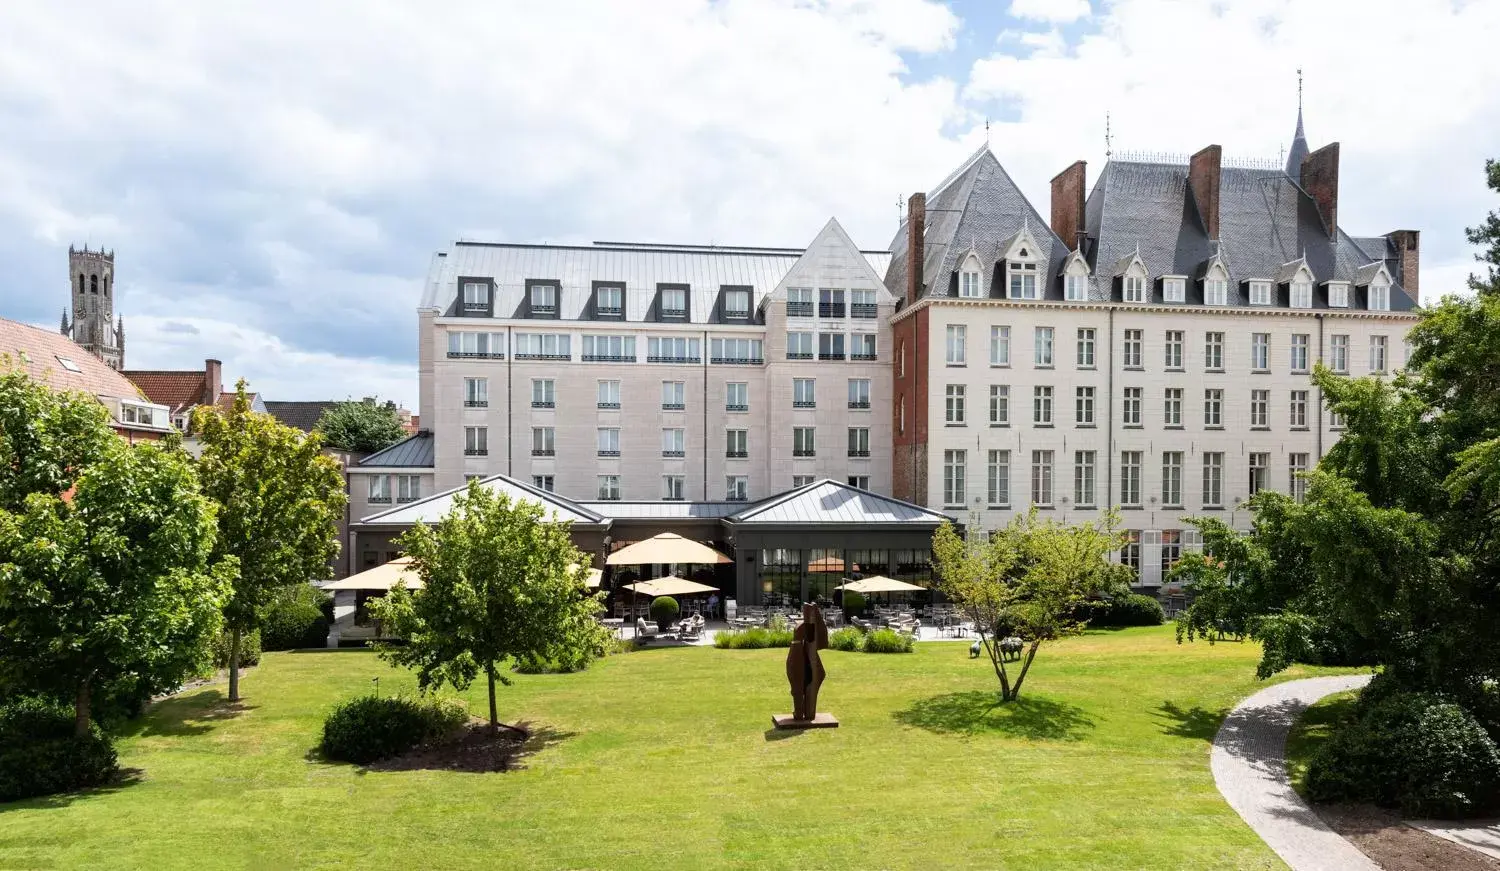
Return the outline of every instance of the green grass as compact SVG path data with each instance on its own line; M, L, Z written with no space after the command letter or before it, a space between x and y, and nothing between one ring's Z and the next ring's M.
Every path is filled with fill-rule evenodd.
M1355 706L1359 693L1356 689L1324 697L1307 709L1294 725L1288 735L1286 753L1288 771L1292 785L1298 794L1306 798L1305 785L1308 765L1316 751L1328 740L1335 727L1353 718Z
M829 652L821 707L842 719L842 728L801 733L770 732L769 716L789 709L780 650L653 649L609 659L577 675L518 675L499 701L505 719L528 721L544 732L524 771L481 775L437 771L377 772L319 761L313 752L325 712L339 700L368 691L378 675L382 694L414 686L410 676L361 651L269 654L243 681L244 706L228 709L219 688L201 689L157 705L119 744L122 764L141 773L115 788L0 807L0 868L307 868L985 868L1278 868L1283 866L1217 795L1208 766L1209 742L1229 706L1258 687L1252 675L1259 648L1237 643L1175 645L1170 627L1095 633L1044 648L1016 705L994 705L995 680L985 660L968 660L966 643L926 643L904 657ZM469 692L472 710L482 709L482 688Z

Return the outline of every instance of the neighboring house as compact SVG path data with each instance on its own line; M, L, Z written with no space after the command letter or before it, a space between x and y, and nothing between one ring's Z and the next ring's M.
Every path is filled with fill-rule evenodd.
M308 433L313 431L325 411L340 403L328 399L327 401L264 401L265 410L282 423Z
M388 510L392 506L418 502L435 493L434 439L430 433L420 432L398 443L346 466L349 502L348 517L353 521ZM386 562L398 555L398 550L392 542L393 537L384 539L367 535L363 544L357 547L351 535L347 542L344 569L351 572L361 571Z
M21 369L34 379L60 391L79 391L95 396L109 411L112 427L123 437L132 442L139 439L156 440L172 430L168 406L150 401L132 382L101 359L58 332L0 318L0 357L6 366Z
M189 431L192 409L201 405L216 405L223 392L221 361L214 359L205 359L203 370L123 370L121 374L128 378L150 399L169 408L173 424L182 432Z

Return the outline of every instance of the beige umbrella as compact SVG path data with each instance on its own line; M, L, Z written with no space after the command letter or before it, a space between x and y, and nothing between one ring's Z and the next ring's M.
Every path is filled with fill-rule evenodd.
M641 595L654 597L663 596L684 596L718 592L718 588L677 577L669 577L643 581L627 585L624 588Z
M351 590L375 590L388 591L403 582L408 589L417 589L423 586L422 582L411 566L410 557L400 557L386 563L337 581L326 584L321 588L326 591Z
M836 588L864 594L886 592L905 592L926 590L926 588L917 585L883 576L874 576L860 580L851 581Z
M609 555L606 561L608 565L689 564L700 565L727 564L733 561L715 549L673 533L663 533L649 539L631 544Z

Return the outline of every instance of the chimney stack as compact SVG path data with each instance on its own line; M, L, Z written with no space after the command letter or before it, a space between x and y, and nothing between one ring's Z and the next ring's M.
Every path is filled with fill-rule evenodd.
M925 193L919 192L911 195L908 201L907 228L908 253L907 272L907 304L913 304L921 298L924 286L925 234Z
M1419 285L1419 230L1396 230L1385 235L1397 250L1399 259L1399 280L1403 289L1415 304L1420 304Z
M217 404L222 394L222 363L218 359L205 359L205 390L207 395L203 397L201 404L213 406Z
M1079 159L1051 180L1051 226L1054 233L1067 245L1075 249L1080 248L1085 232L1084 212L1085 200L1086 163Z
M1300 184L1304 191L1313 198L1330 237L1335 236L1337 225L1336 218L1338 193L1339 145L1336 141L1310 153L1302 162L1300 172Z
M1191 156L1189 167L1189 185L1208 237L1214 240L1220 239L1220 185L1222 150L1220 145L1211 145Z

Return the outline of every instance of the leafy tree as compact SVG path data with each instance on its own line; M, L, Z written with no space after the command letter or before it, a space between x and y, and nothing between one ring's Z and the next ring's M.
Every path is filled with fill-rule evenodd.
M1002 701L1016 700L1041 644L1081 632L1085 624L1073 617L1083 602L1093 595L1124 592L1124 568L1111 562L1108 554L1122 545L1122 537L1113 530L1117 518L1112 512L1098 522L1068 527L1050 520L1038 521L1034 511L983 537L974 534L962 539L948 522L938 529L933 538L933 553L942 591L972 620L1000 684ZM998 643L1008 635L1018 636L1027 644L1014 682Z
M513 500L472 483L455 498L454 508L433 527L418 523L400 541L424 586L413 592L399 585L388 596L371 604L371 611L405 644L383 648L381 655L395 664L416 668L422 690L450 685L462 691L482 673L488 682L490 730L499 731L495 684L511 683L499 667L508 657L520 661L555 661L564 671L577 669L599 654L609 634L593 617L600 608L598 595L590 595L585 584L589 559L570 542L569 525L548 520L537 502Z
M381 404L372 400L340 402L324 411L315 428L330 446L351 451L371 453L384 449L407 436L393 403Z
M110 429L108 411L93 397L83 393L54 391L32 380L25 371L11 368L12 362L7 354L0 357L0 433L0 509L19 511L31 493L55 495L67 491L81 470L101 459L117 439Z
M175 685L202 665L209 639L219 631L221 606L227 592L233 559L209 567L215 537L214 506L200 492L188 458L178 451L144 443L129 447L111 435L98 458L84 467L68 496L33 491L19 510L0 509L0 658L22 675L25 686L73 700L76 734L88 735L93 697L97 689L128 679L157 692ZM74 432L73 441L90 441Z
M193 424L203 446L197 467L204 492L218 504L218 534L214 558L236 557L237 563L231 595L223 610L230 637L229 700L239 701L239 653L243 635L258 626L265 609L281 589L330 576L330 559L338 552L337 527L346 503L342 471L336 461L323 453L321 437L283 425L269 415L251 412L244 380L239 381L234 405L227 411L201 406L195 409Z

